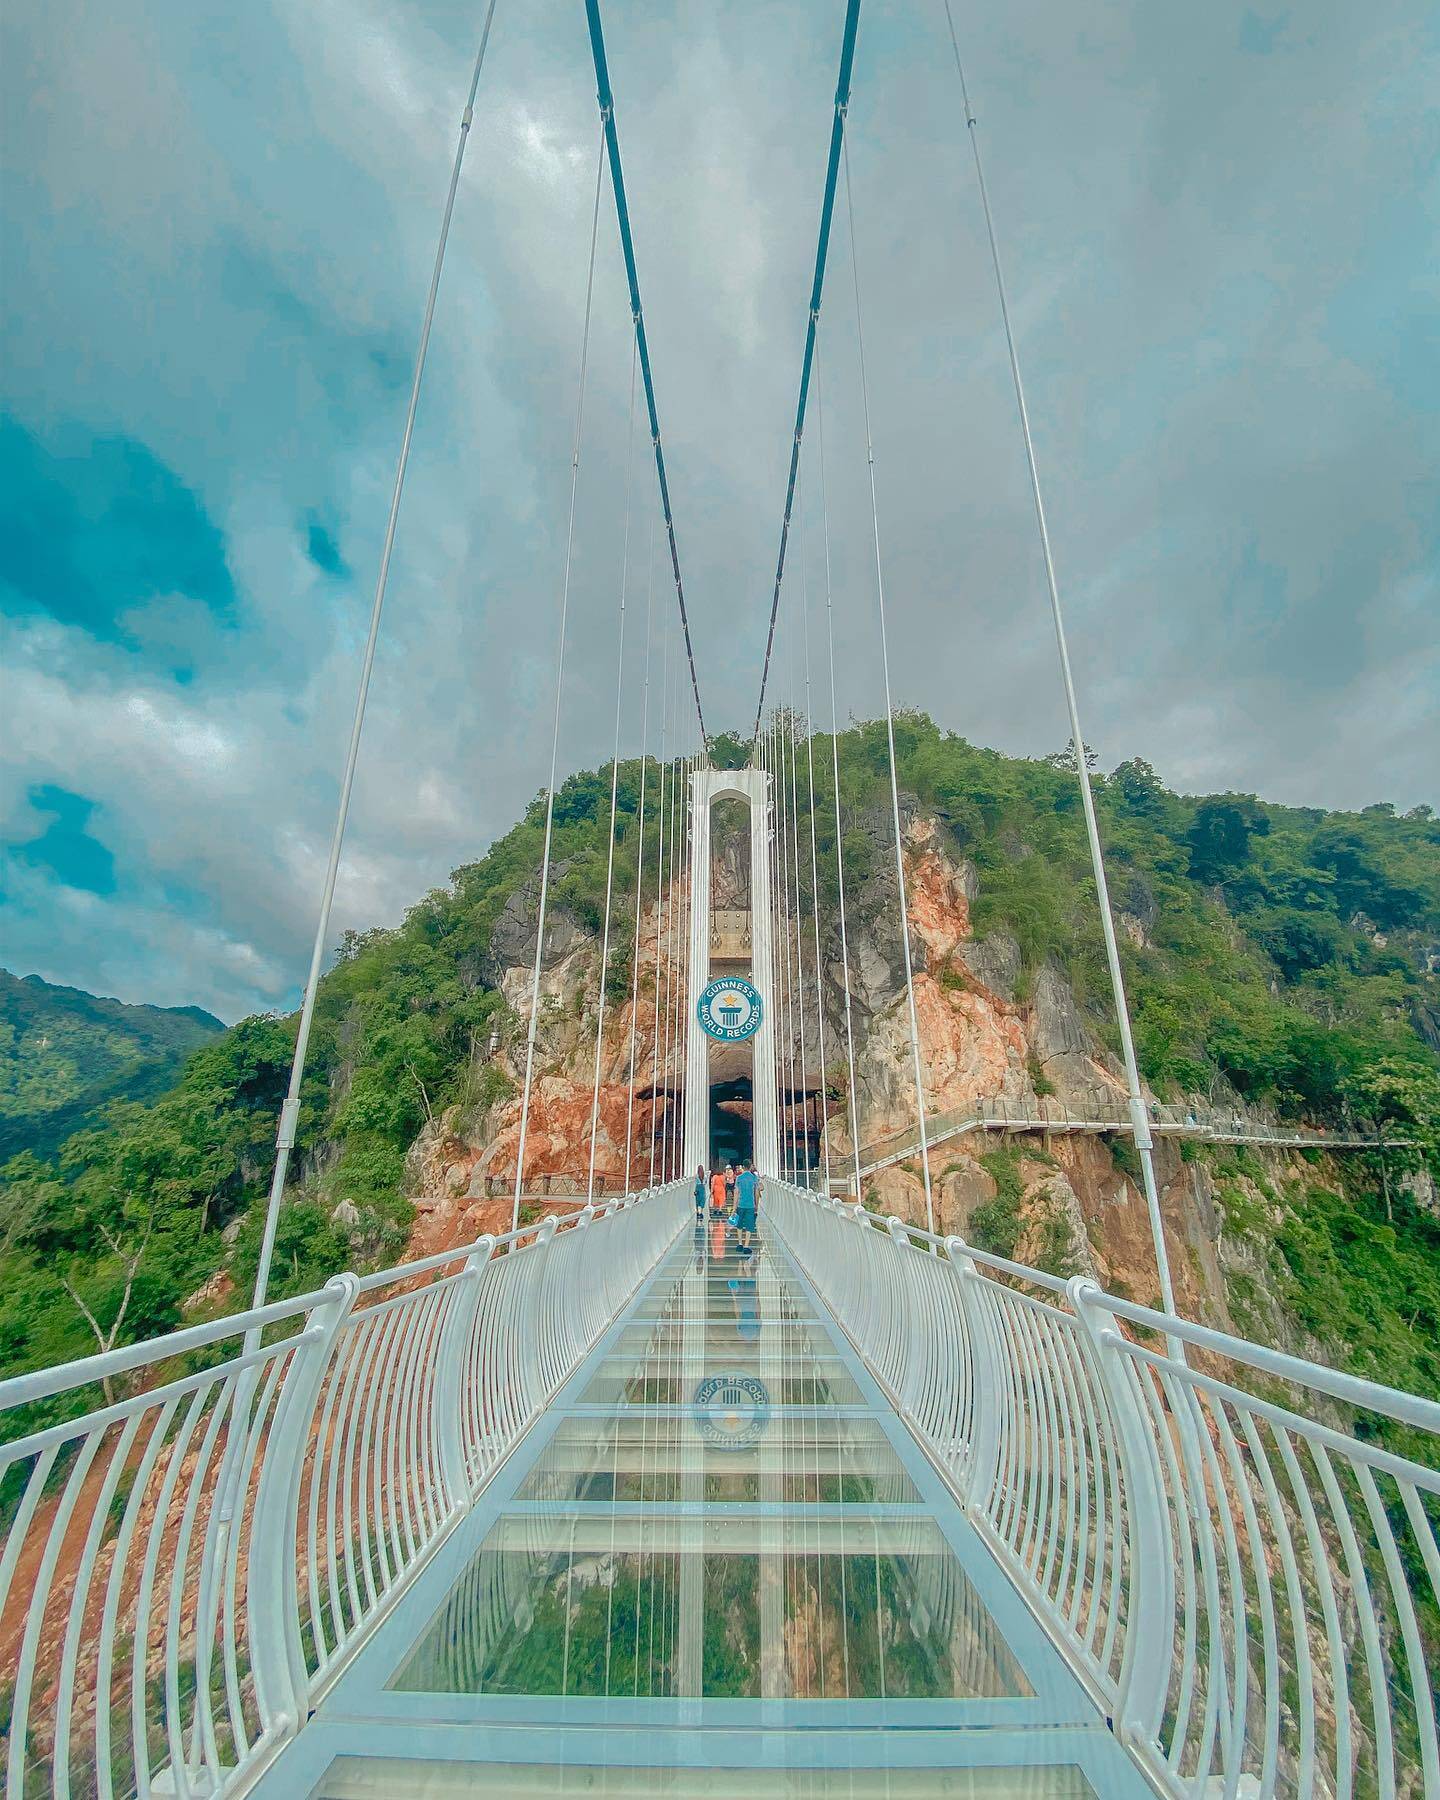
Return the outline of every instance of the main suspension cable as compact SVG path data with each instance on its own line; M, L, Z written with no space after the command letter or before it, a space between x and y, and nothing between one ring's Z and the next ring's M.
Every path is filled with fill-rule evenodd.
M587 1185L587 1205L594 1200L594 1190L603 1036L606 1008L609 946L616 839L618 787L618 760L622 713L626 611L631 515L637 352L632 338L632 350L625 472L625 504L617 635L618 639L616 693L613 741L609 831L607 841L607 867L597 1013Z
M772 655L799 463L819 317L822 302L845 117L849 101L860 0L848 0L842 42L813 279L807 318L807 327L775 578L752 742L759 740Z
M511 1230L518 1229L540 1001L541 976L553 832L555 783L557 775L568 608L573 558L574 533L590 337L599 211L604 169L604 138L602 132L595 183L574 434L566 550L557 641L555 698L536 942L512 1212Z
M842 137L842 155L854 290L860 381L868 468L886 716L887 738L898 888L899 926L903 953L917 1111L917 1118L928 1231L933 1234L935 1226L918 1024L910 946L902 832L899 805L883 572L878 513L878 501L863 336L863 323L848 146L848 119Z
M608 71L598 0L585 0L601 116L611 168L611 180L647 408L663 516L701 743L708 743L699 690L662 442L627 199L615 117L614 99Z
M460 125L412 374L412 380L386 524L331 843L287 1089L277 1128L276 1151L252 1296L253 1308L265 1305L278 1220L298 1124L300 1099L319 983L328 946L333 900L354 782L393 549L439 289L457 193L495 9L495 0L489 0ZM246 1332L245 1354L252 1355L260 1343L257 1329Z
M983 211L1025 453L1075 754L1078 782L1126 1077L1128 1106L1141 1170L1164 1310L1175 1315L1175 1297L1152 1154L1153 1140L1144 1102L1100 836L1045 509L1000 252L969 93L950 4L943 0ZM1173 1337L1168 1340L1171 1355L1184 1361L1184 1347Z

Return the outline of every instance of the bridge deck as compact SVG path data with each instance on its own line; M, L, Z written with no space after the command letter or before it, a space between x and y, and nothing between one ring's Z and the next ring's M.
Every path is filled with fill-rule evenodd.
M1150 1792L956 1506L950 1491L773 1234L748 1258L715 1226L685 1233L524 1440L257 1789L263 1799L593 1794L639 1796L980 1796L1134 1797Z

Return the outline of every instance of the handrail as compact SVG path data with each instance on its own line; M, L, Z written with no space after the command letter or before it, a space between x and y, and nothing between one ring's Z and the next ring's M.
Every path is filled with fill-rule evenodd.
M1133 1133L1134 1127L1125 1098L1097 1090L1079 1109L1045 1099L1013 1100L1000 1096L974 1102L969 1108L934 1114L926 1121L926 1140L929 1147L975 1132ZM1278 1123L1223 1109L1155 1102L1149 1107L1152 1134L1215 1142L1271 1144L1284 1148L1357 1149L1407 1148L1409 1140L1398 1137ZM861 1179L917 1155L920 1139L907 1129L862 1145Z
M155 1344L167 1344L166 1359L202 1349L229 1337L303 1314L322 1303L326 1297L324 1290L316 1291L171 1333L164 1337L114 1349L0 1380L0 1413L17 1406L49 1398L65 1390L104 1382L153 1361Z
M872 1371L897 1401L976 1527L1156 1789L1176 1800L1245 1794L1440 1794L1440 1756L1432 1672L1440 1660L1440 1405L1103 1293L1092 1280L1057 1278L786 1183L766 1183L767 1214ZM1132 1339L1128 1325L1181 1341L1198 1354L1186 1363ZM1046 1291L1043 1300L1008 1284L1015 1279Z
M0 1486L0 1691L10 1696L6 1794L150 1792L223 1797L248 1784L307 1717L318 1695L397 1601L534 1418L619 1311L690 1217L688 1184L679 1182L361 1277L341 1274L320 1291L0 1384ZM245 1351L246 1334L287 1319L300 1327ZM106 1402L66 1419L63 1409L107 1381ZM217 1361L186 1369L184 1357L227 1345ZM589 1232L606 1230L604 1255L589 1254ZM24 1411L45 1406L33 1430Z

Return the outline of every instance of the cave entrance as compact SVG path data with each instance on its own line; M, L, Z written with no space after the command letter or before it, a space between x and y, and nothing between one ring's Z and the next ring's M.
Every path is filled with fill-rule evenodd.
M749 1076L711 1084L709 1092L709 1167L723 1166L728 1162L738 1166L741 1160L753 1160L753 1085Z
M813 1173L821 1164L821 1136L826 1116L824 1089L804 1089L798 1085L782 1093L780 1130L782 1167L790 1178L805 1186L813 1186Z

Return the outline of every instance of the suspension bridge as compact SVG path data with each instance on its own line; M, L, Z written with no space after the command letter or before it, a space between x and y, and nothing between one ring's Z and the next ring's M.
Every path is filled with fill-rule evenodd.
M509 1231L276 1302L268 1297L276 1228L451 215L490 45L487 11L461 125L420 338L252 1304L247 1311L1 1383L0 1682L8 1795L1439 1796L1440 1406L1180 1317L1152 1159L1156 1134L1266 1139L1253 1120L1163 1113L1142 1088L1125 999L1103 851L1083 755L1076 770L1119 1035L1120 1074L1073 1110L1032 1099L937 1114L926 1094L896 765L881 522L849 150L860 0L848 0L843 27L811 294L797 297L803 358L751 750L743 769L715 768L703 711L598 0L586 0L599 109L567 538L560 574L552 745ZM564 1216L533 1220L528 1205L555 1190L529 1167L577 489L606 171L634 323L602 969L629 942L622 1191L596 1173L608 982L599 983L588 1160ZM826 1006L821 945L816 743L838 759L821 317L838 218L849 247L914 1125L897 1146L860 1118L838 760L832 769L839 1006ZM1158 1307L985 1252L938 1230L930 1151L968 1130L1123 1131L1135 1146L1155 1254ZM659 626L648 590L634 920L615 918L616 827L636 437L642 399L658 499L651 510L675 594ZM961 127L971 142L1074 744L1085 744L972 101L951 24ZM753 1246L693 1196L693 1172L714 1150L711 1092L745 1070L746 1147L763 1183ZM737 804L748 816L748 906L715 896L712 809ZM796 1095L809 1107L807 1071L840 1067L842 1100L818 1159L796 1154ZM925 1221L876 1216L857 1198L885 1160L916 1163ZM811 646L809 602L786 614L787 556L818 545L824 646ZM776 704L777 637L789 629L794 690ZM812 663L828 678L829 734L813 722ZM1330 1148L1374 1148L1365 1134L1331 1134Z

